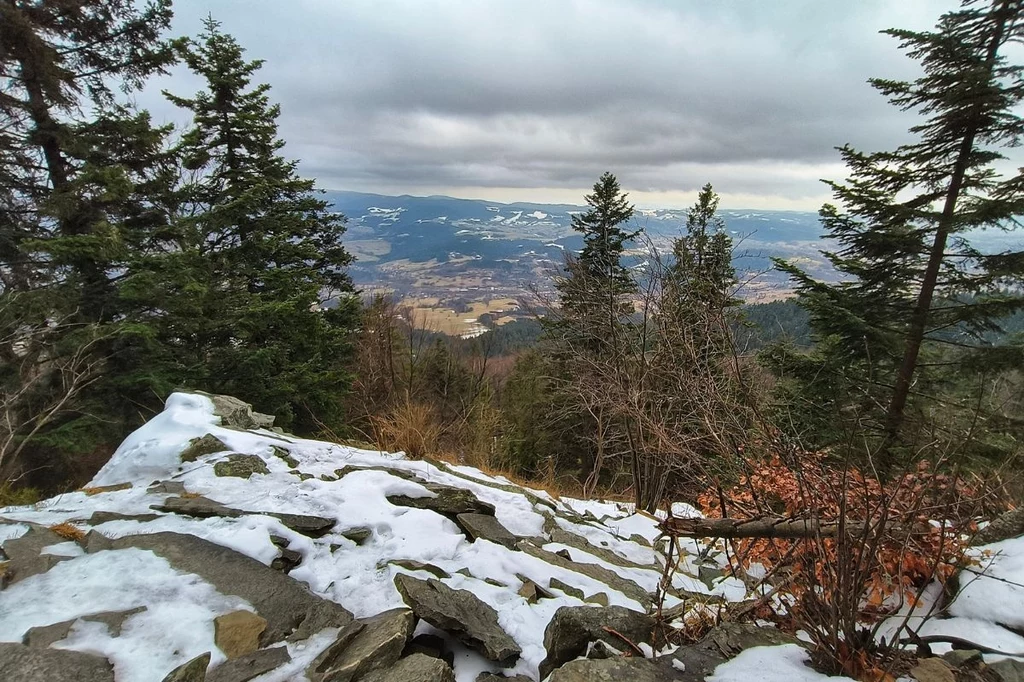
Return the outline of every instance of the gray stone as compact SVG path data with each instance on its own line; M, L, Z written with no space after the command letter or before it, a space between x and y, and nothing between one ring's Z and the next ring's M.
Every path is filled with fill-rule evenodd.
M392 559L386 563L393 565L412 571L424 571L429 573L438 578L447 578L451 575L441 568L428 563L418 561L409 559Z
M206 682L247 682L263 674L290 662L291 658L285 646L281 646L256 651L225 662L212 669L207 675Z
M200 395L204 395L213 402L215 415L221 417L221 426L244 430L253 429L271 429L275 420L274 416L254 412L251 405L232 396L211 394L197 391Z
M211 584L221 593L238 596L246 600L268 623L260 641L263 646L279 641L297 628L304 633L314 627L307 637L326 627L341 627L353 621L351 614L339 605L312 594L304 585L258 561L222 546L194 536L167 532L128 536L112 541L115 549L133 547L151 551L164 558L177 570L196 574Z
M652 603L651 595L633 581L623 578L611 570L595 564L579 563L567 558L560 553L553 553L536 546L527 541L520 541L517 546L523 551L530 555L543 560L555 566L579 573L603 583L612 589L616 590L646 606Z
M1024 507L1003 513L996 518L988 525L977 533L972 540L972 545L983 545L1018 537L1024 534Z
M88 524L93 526L114 521L133 521L143 523L152 521L160 517L156 514L143 514L133 515L107 511L96 511L89 517Z
M574 533L562 529L556 525L550 526L546 529L551 541L570 546L593 555L611 564L629 568L636 568L644 570L652 570L652 564L641 564L622 557L607 548L595 545L585 538Z
M974 665L983 662L982 653L978 650L971 649L967 650L958 649L954 649L946 653L941 657L948 662L955 668Z
M147 606L141 606L131 609L120 611L108 611L82 616L81 620L89 622L97 622L105 624L112 637L116 637L120 636L123 625L126 620L131 617L147 610Z
M450 666L454 666L454 653L450 651L445 640L441 636L423 633L412 638L403 651L403 657L408 656L414 653L419 653L446 661Z
M478 513L494 516L495 511L494 506L478 500L473 493L465 489L448 486L427 483L422 485L435 495L431 497L413 497L402 495L391 495L386 498L393 505L429 510L453 518L461 514Z
M746 649L761 646L775 646L785 644L802 644L795 638L773 627L761 627L749 624L731 623L723 623L712 630L696 644L682 647L670 655L659 657L656 662L665 670L673 673L683 682L703 682L706 677L712 674L717 666L734 657ZM673 664L675 660L682 665L684 671L681 675Z
M340 534L344 537L354 542L358 545L361 545L373 535L372 529L365 527L354 527L341 531Z
M559 666L584 654L589 643L600 640L620 649L625 643L604 629L609 627L637 644L649 640L655 624L654 618L619 606L598 608L581 606L577 607L562 607L557 609L545 630L544 641L547 657L540 663L540 675L542 679Z
M313 682L321 682L325 674L329 672L335 661L339 659L349 645L364 627L360 621L354 621L340 629L333 642L319 654L313 660L306 668L306 677Z
M714 583L725 576L725 570L715 565L710 565L702 564L698 566L698 579L706 585L710 589L714 589Z
M225 443L215 436L208 433L201 437L192 438L180 455L181 462L194 462L200 457L221 452L229 451L230 449Z
M166 494L181 495L186 493L187 491L183 483L179 481L160 481L152 483L146 491L152 494Z
M592 595L585 597L584 601L604 607L609 606L609 598L606 592L599 592Z
M292 570L300 565L303 557L300 552L285 547L281 548L279 556L272 560L270 565L273 569L282 571L288 573Z
M90 554L100 551L108 550L112 548L113 541L101 533L95 530L90 530L82 541L81 544L86 553Z
M549 588L559 590L569 596L582 600L584 599L584 593L582 590L572 586L556 578L553 577L549 579Z
M3 551L8 558L8 563L4 567L3 579L5 584L12 584L31 576L46 572L59 562L70 558L47 554L41 554L42 548L67 541L64 538L49 530L44 528L33 526L26 533L19 537L6 540L2 544Z
M274 455L280 458L292 469L298 468L299 462L291 456L290 451L282 447L274 445L271 448Z
M1005 659L988 665L988 671L995 674L1000 682L1024 682L1024 662L1012 659Z
M456 516L455 522L470 540L484 539L514 550L518 538L509 531L492 515L476 513L465 513Z
M33 647L42 648L48 647L52 644L66 638L75 620L73 619L42 626L31 627L23 636L22 644Z
M414 473L406 470L381 466L359 466L347 465L334 471L334 473L339 479L351 473L359 471L379 471L406 480L422 484L427 482Z
M214 474L223 477L237 477L247 479L256 473L265 474L270 473L264 460L256 455L235 453L228 456L226 460L219 461L214 466Z
M163 678L163 682L205 682L207 670L211 659L211 653L207 652L198 656L176 668L169 673Z
M499 674L486 672L481 674L476 678L475 682L533 682L530 678L523 675L517 675L509 677L506 677Z
M319 678L309 675L311 682L350 682L361 678L375 671L391 666L399 659L414 628L414 620L412 612L407 609L395 609L359 621L363 626L351 640L330 663Z
M554 594L527 577L517 574L516 577L520 579L522 585L518 592L518 594L526 599L528 603L534 603L540 599L550 599L555 598Z
M395 575L395 584L403 598L417 616L438 628L456 636L468 646L481 652L489 659L506 666L514 664L522 650L509 635L499 626L496 612L469 591L452 589L438 580L421 580L405 574Z
M114 675L112 665L103 657L74 651L49 648L37 648L15 643L0 643L0 680L17 682L114 682Z
M549 682L671 682L676 678L650 660L641 658L632 658L616 657L604 659L588 659L572 661L555 670L548 679Z
M284 525L292 530L313 538L319 538L331 531L338 521L333 518L286 513L266 512L266 515L276 518ZM251 514L258 514L262 512L244 512Z
M243 512L226 506L202 496L190 496L188 497L168 497L162 504L151 505L151 509L167 513L172 513L200 518L209 518L213 517L234 518L242 516Z
M407 657L401 659L391 667L371 673L365 677L361 678L359 682L456 682L452 667L444 661L421 654L415 653Z

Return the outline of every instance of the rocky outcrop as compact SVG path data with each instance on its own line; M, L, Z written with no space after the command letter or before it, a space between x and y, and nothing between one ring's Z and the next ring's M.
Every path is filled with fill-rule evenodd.
M225 518L236 518L246 515L264 515L276 518L286 527L313 538L319 538L329 532L336 524L336 520L332 518L297 514L257 511L247 511L226 506L215 501L199 495L193 495L186 497L169 497L161 504L150 506L152 510L190 516L198 518L220 517Z
M211 434L207 434L203 436L191 439L180 455L181 462L193 462L204 456L221 452L229 451L230 449L225 443L215 436Z
M406 603L411 607L416 616L457 637L468 646L481 652L489 659L505 666L514 664L522 650L510 636L499 626L496 612L469 591L453 589L436 579L420 580L404 574L395 575L395 584Z
M48 648L37 648L15 643L0 643L0 680L23 682L53 682L57 680L64 682L114 682L113 668L104 657L73 651Z
M249 602L267 622L267 627L259 641L264 645L280 641L297 630L313 634L326 627L341 627L353 621L351 614L341 606L312 594L304 585L247 556L195 536L163 532L153 534L129 536L112 541L113 549L132 547L151 551L167 560L175 569L199 575L223 594L239 596Z
M650 640L655 620L650 616L620 607L561 607L555 613L545 630L544 641L547 657L540 663L540 674L542 679L561 665L584 654L591 642L603 641L620 651L629 647L624 641L608 631L613 630L636 644Z
M218 476L227 476L248 479L254 474L269 474L269 470L264 460L256 455L235 453L228 456L226 460L220 461L214 464L214 473Z
M214 414L220 417L221 425L226 427L244 430L255 429L272 429L275 420L275 416L254 412L251 405L231 396L210 394L199 391L195 393L206 396L214 405Z

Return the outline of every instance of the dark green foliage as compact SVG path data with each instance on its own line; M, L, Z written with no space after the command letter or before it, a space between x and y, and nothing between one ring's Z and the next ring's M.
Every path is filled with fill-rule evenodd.
M798 348L809 348L812 342L809 317L805 309L800 306L795 299L790 298L771 302L743 305L740 323L734 323L733 332L738 349L743 353L755 351L773 343L785 341Z
M914 82L871 81L894 105L928 117L910 130L918 139L889 152L863 153L846 146L840 149L851 175L844 183L830 182L837 204L823 207L821 221L840 248L825 254L843 278L835 285L814 280L792 265L777 263L796 280L801 304L808 310L819 343L814 355L818 368L787 375L810 410L817 403L815 385L830 384L832 393L848 401L844 412L881 437L883 456L899 442L932 437L927 421L945 401L939 398L951 381L973 383L978 378L971 368L995 351L984 337L997 329L997 321L1024 306L1017 284L1024 270L1021 253L983 254L970 246L968 231L978 228L1007 229L1024 210L1023 176L1003 177L994 167L1003 157L1002 149L1018 145L1024 124L1016 112L1024 97L1024 71L1004 58L1004 47L1024 36L1021 2L997 0L990 5L967 3L961 10L944 15L934 32L888 31L923 68L924 74ZM835 421L824 413L812 421L828 424ZM952 429L944 436L954 441L965 436ZM829 432L816 436L816 444L828 443ZM821 409L833 410L840 406L825 402Z
M277 136L278 106L269 103L267 85L249 85L261 62L243 60L243 49L211 19L199 41L182 41L176 45L182 60L206 82L206 89L189 98L167 95L171 101L192 113L194 121L175 150L188 174L173 195L176 212L168 228L154 237L153 247L132 263L122 291L133 310L125 359L131 361L123 380L133 392L161 395L180 385L236 395L263 411L277 415L283 425L308 433L322 423L337 428L342 420L342 398L349 381L350 340L358 309L345 268L352 259L340 244L345 219L329 211L326 203L316 196L313 181L298 177L295 163L278 155L284 143Z
M554 385L551 374L552 368L549 359L541 352L531 349L518 357L501 393L501 403L502 415L506 426L503 441L504 456L510 468L519 475L539 479L545 477L545 463L556 456L556 447L559 443L556 414L556 402L558 398L553 389Z

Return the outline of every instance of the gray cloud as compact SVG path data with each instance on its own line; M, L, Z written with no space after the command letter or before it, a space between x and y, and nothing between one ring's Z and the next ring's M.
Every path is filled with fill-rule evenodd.
M200 19L210 12L247 47L249 56L267 60L260 78L273 86L272 96L282 104L281 133L288 142L287 153L302 160L301 169L329 188L420 193L446 191L507 198L546 200L587 188L601 171L612 169L639 199L677 201L709 179L733 203L816 207L826 192L817 179L843 173L833 147L848 142L867 149L887 148L902 140L911 118L893 109L865 83L870 76L913 77L915 67L880 30L889 26L928 28L956 0L862 0L852 3L835 0L734 0L724 3L676 2L669 0L381 0L176 0L176 31L196 33ZM158 85L178 92L191 92L196 81L178 71ZM174 117L153 87L139 98L160 116Z

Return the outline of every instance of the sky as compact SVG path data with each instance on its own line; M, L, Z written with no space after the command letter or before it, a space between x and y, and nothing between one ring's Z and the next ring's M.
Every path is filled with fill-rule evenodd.
M903 141L916 116L897 110L867 84L869 77L914 78L917 68L881 30L890 27L929 29L943 12L956 8L956 0L428 0L175 0L174 34L195 36L210 13L247 49L247 58L266 60L256 78L272 85L271 96L282 108L279 124L287 155L322 188L392 194L443 195L503 201L579 203L603 171L612 171L639 206L675 208L691 204L701 185L711 182L727 208L815 210L830 197L820 180L846 177L835 147L848 143L866 151L888 149ZM161 95L162 88L183 96L195 92L202 84L179 68L135 97L161 121L182 121Z

